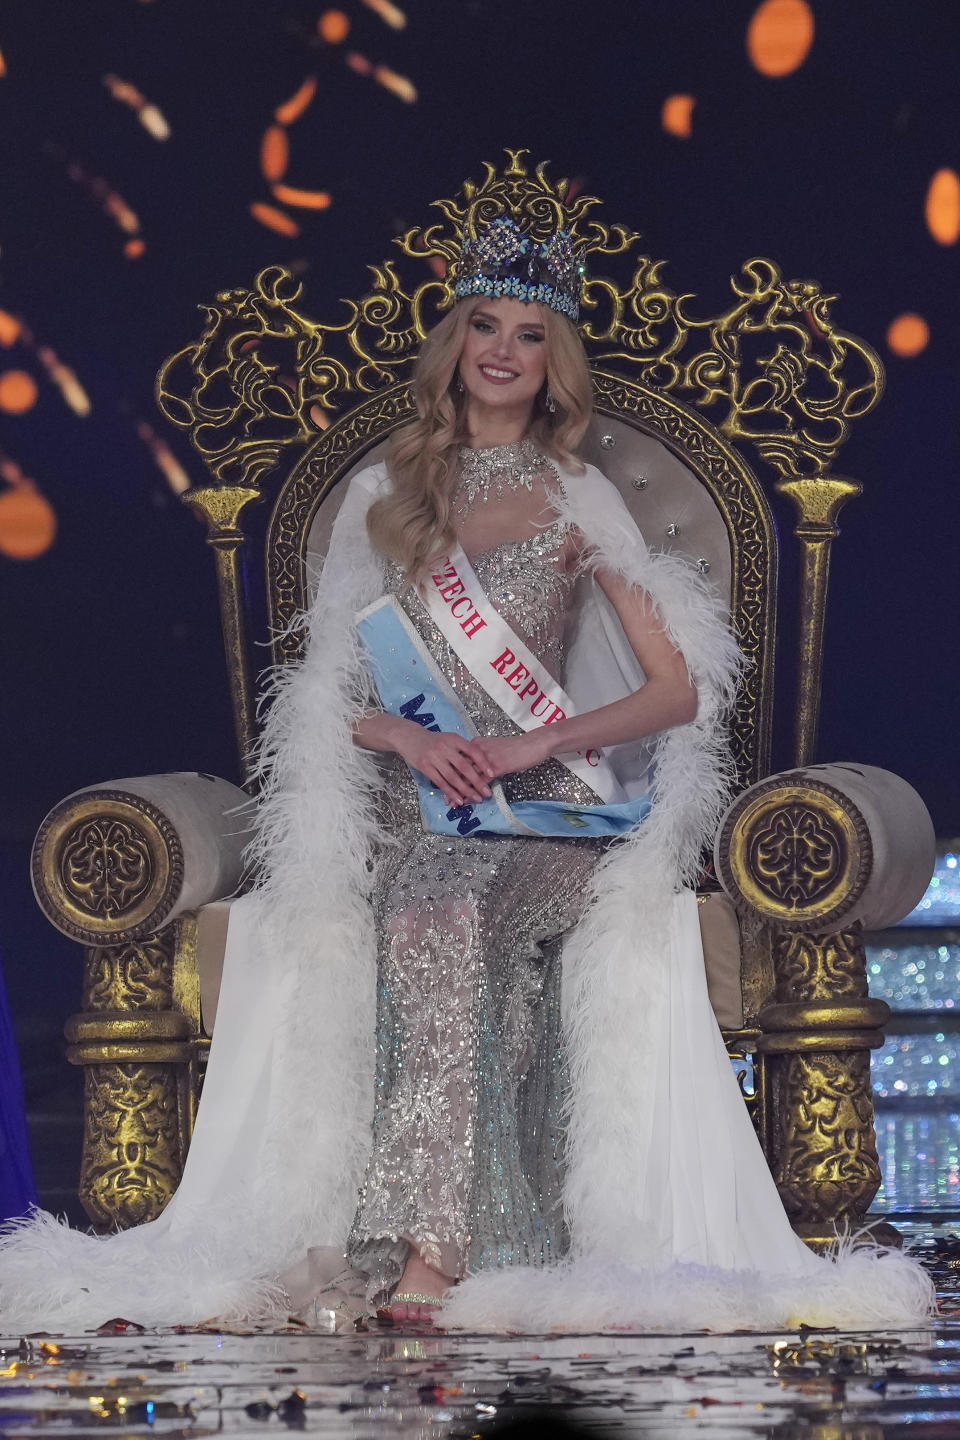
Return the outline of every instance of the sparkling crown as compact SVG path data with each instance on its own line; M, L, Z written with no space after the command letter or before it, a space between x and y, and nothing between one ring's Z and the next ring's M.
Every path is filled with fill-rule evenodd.
M472 295L516 298L527 303L541 303L568 317L574 323L578 317L584 267L581 252L575 246L571 232L562 228L547 240L538 241L524 232L511 217L497 217L475 238L464 238L454 288L456 300Z

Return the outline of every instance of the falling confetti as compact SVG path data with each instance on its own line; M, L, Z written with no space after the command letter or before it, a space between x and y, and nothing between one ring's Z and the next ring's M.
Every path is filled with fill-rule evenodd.
M282 125L274 124L265 131L261 144L261 152L260 157L262 174L268 182L280 181L286 172L289 162L289 143L285 129Z
M0 411L12 415L22 415L34 407L38 397L38 388L36 382L28 372L16 368L0 373Z
M905 312L894 319L888 328L886 337L888 346L893 353L905 357L912 357L922 352L929 342L930 334L928 324L922 316L912 312Z
M0 50L0 77L6 76L7 68L4 56L2 50Z
M331 198L328 192L294 188L279 183L272 186L272 192L275 198L282 203L301 208L323 210L329 208L331 202Z
M85 417L91 413L92 406L88 396L73 370L61 361L51 347L44 346L36 348L36 354L51 380L60 391L67 405L79 416Z
M57 523L52 506L38 490L35 484L10 457L0 451L0 478L9 488L0 494L0 553L12 559L27 560L36 558L49 549L56 535Z
M155 463L165 477L171 489L178 494L182 494L191 488L190 477L163 439L155 431L149 423L141 419L136 422L136 433L148 448Z
M410 80L385 66L379 65L374 70L373 79L384 88L390 91L406 103L415 103L418 98L418 92Z
M396 5L389 0L363 0L363 4L369 9L375 12L389 27L399 30L405 28L407 21L405 13Z
M70 160L67 164L67 176L96 200L106 214L129 236L140 238L140 221L132 208L105 178L92 173L78 161ZM59 146L47 145L48 154L59 160L66 159ZM141 248L132 253L137 254L143 253Z
M339 44L345 40L350 30L350 21L346 14L339 10L328 10L321 15L317 23L317 32L324 41L331 44Z
M410 80L384 65L375 65L365 56L358 52L350 51L345 58L347 67L359 75L371 77L384 88L390 91L406 103L415 103L418 98L418 92Z
M300 228L296 221L284 212L273 206L260 202L253 202L249 208L253 217L266 227L282 235L293 238L299 235Z
M942 168L933 177L928 188L925 205L925 218L930 235L941 245L954 245L960 237L960 176L952 169Z
M292 97L276 109L274 117L278 125L288 127L300 119L313 100L317 90L317 81L315 76L306 78Z
M0 310L0 347L9 348L20 338L22 328L21 323L18 318L5 311Z
M668 97L664 102L661 113L661 124L665 132L681 138L688 138L692 132L692 116L696 101L691 94L675 94Z
M304 209L325 210L332 204L328 191L293 187L280 183L289 167L290 151L287 129L303 115L315 96L317 87L316 76L306 78L292 97L278 107L274 113L275 123L268 127L261 140L260 161L261 173L270 184L273 197L281 203ZM253 202L249 211L261 224L283 235L294 237L300 233L300 227L293 218L275 206L261 202Z
M135 86L111 74L104 76L103 83L110 91L114 99L126 105L136 113L141 124L157 141L164 141L170 138L171 130L166 118L156 105L148 101Z
M793 72L803 64L813 43L815 29L813 12L806 0L765 0L754 13L748 28L746 40L747 53L754 67L762 74L778 78Z
M68 406L77 414L84 417L90 414L92 408L90 400L74 371L62 362L52 347L38 344L32 332L22 319L5 311L0 311L0 345L7 349L19 341L36 359L59 390ZM38 396L36 383L26 371L10 370L0 377L0 408L9 413L23 413L32 407Z

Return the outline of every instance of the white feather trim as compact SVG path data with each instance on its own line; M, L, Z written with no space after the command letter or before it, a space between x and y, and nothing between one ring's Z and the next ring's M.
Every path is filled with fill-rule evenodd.
M794 1329L800 1326L869 1329L924 1323L933 1311L933 1286L917 1263L900 1252L867 1246L847 1247L834 1261L825 1259L807 1275L723 1269L679 1263L659 1269L641 1269L610 1261L584 1260L531 1271L508 1269L478 1273L448 1293L441 1320L445 1329L541 1334L559 1331L578 1333L657 1330L671 1332Z

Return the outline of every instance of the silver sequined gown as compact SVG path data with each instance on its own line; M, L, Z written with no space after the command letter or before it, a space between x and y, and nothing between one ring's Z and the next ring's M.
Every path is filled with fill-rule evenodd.
M401 843L383 853L377 895L379 945L376 1101L372 1153L348 1247L350 1263L370 1277L368 1297L381 1298L399 1279L412 1242L431 1266L453 1277L487 1265L546 1265L566 1246L561 1204L563 1062L559 1015L559 938L578 917L588 877L600 854L597 842L527 838L435 836L422 831L414 783L402 761L385 765L384 821ZM500 545L472 561L489 600L561 683L574 582L559 563L566 536L560 521L531 538ZM483 735L517 733L453 654L397 566L390 565L388 583ZM552 798L596 803L595 794L555 760L505 780L507 798Z

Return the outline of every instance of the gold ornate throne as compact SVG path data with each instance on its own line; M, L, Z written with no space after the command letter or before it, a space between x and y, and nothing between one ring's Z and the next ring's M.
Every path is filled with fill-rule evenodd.
M857 765L814 766L829 559L839 511L861 488L832 469L851 422L875 406L883 385L879 359L865 343L834 327L831 297L810 281L785 281L770 260L751 259L731 281L732 297L723 313L702 318L692 294L674 294L632 230L597 219L597 204L510 151L505 166L436 205L438 221L400 237L396 257L373 267L371 291L332 323L316 322L299 311L300 284L281 268L265 269L250 288L223 292L206 308L203 334L161 368L157 397L166 419L187 431L210 475L183 499L203 515L215 557L239 754L246 756L256 735L255 640L279 665L296 661L301 638L289 625L302 607L350 474L381 451L391 431L413 415L407 380L421 337L452 299L448 275L463 229L506 212L548 232L566 224L585 247L588 275L580 325L594 373L597 415L583 451L620 489L650 544L683 552L725 596L748 665L731 732L741 791L719 828L713 861L705 857L701 913L712 998L783 1201L798 1231L814 1244L863 1219L879 1184L869 1072L869 1049L880 1044L888 1007L868 997L861 929L890 924L908 911L925 888L933 863L933 832L920 798L896 775ZM84 1012L68 1021L69 1058L86 1069L86 1115L80 1197L95 1224L130 1225L156 1216L177 1186L189 1140L212 1025L228 898L241 884L245 794L226 780L188 773L113 781L66 798L48 815L34 845L34 885L51 923L86 946ZM774 503L792 513L799 554L798 642L781 647L795 669L794 770L770 776L779 559Z

